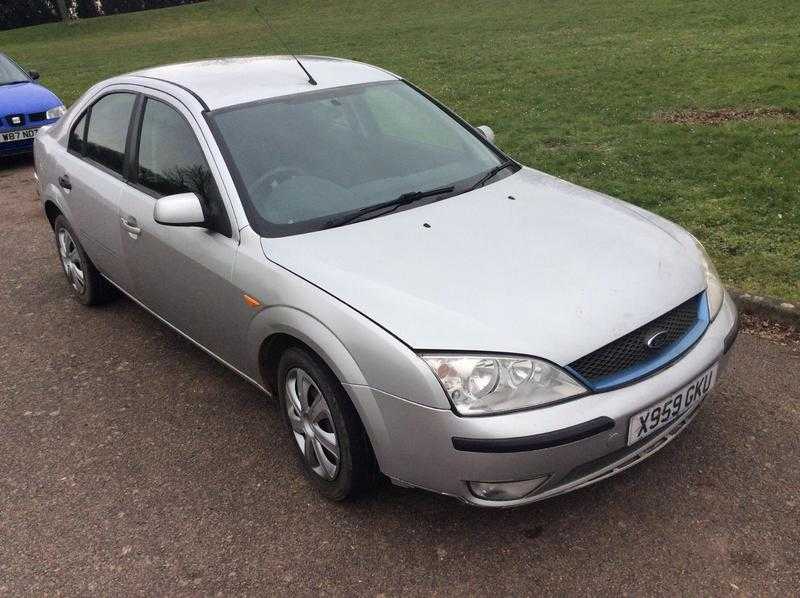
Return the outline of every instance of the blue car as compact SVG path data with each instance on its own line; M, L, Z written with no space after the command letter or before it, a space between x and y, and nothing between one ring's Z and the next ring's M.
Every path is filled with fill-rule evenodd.
M39 128L57 121L65 112L65 108L61 100L49 90L35 81L40 76L36 71L27 72L4 54L0 53L0 157L32 152L34 138Z

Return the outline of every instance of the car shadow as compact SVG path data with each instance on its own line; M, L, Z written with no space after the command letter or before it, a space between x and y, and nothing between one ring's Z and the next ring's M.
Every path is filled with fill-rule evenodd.
M33 168L34 163L32 154L19 154L5 157L0 156L0 176L4 176L14 171L24 168Z

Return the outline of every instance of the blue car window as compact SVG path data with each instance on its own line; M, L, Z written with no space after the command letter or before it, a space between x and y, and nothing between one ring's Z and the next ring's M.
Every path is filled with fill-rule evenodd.
M4 85L16 83L28 82L30 79L28 75L12 61L0 53L0 85Z

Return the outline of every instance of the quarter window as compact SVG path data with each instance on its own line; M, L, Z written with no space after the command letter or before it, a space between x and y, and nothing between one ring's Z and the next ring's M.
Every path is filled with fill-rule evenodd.
M145 105L138 150L137 170L138 184L160 196L192 192L200 198L206 218L212 229L227 236L231 234L230 224L216 183L193 130L182 116L174 109L163 102L148 97Z
M71 151L83 155L85 148L85 128L87 117L87 113L84 113L75 125L72 130L69 137L68 148Z
M86 146L85 155L98 163L122 175L123 169L126 140L133 107L136 99L135 95L126 93L113 93L102 98L93 105L89 114L89 124L86 136Z

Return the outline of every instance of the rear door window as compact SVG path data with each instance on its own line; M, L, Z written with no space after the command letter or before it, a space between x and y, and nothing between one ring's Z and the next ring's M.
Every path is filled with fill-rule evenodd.
M123 171L126 141L132 112L136 98L135 94L125 93L112 93L100 99L92 106L89 116L89 123L85 142L86 146L85 153L86 157L103 166L121 175Z

